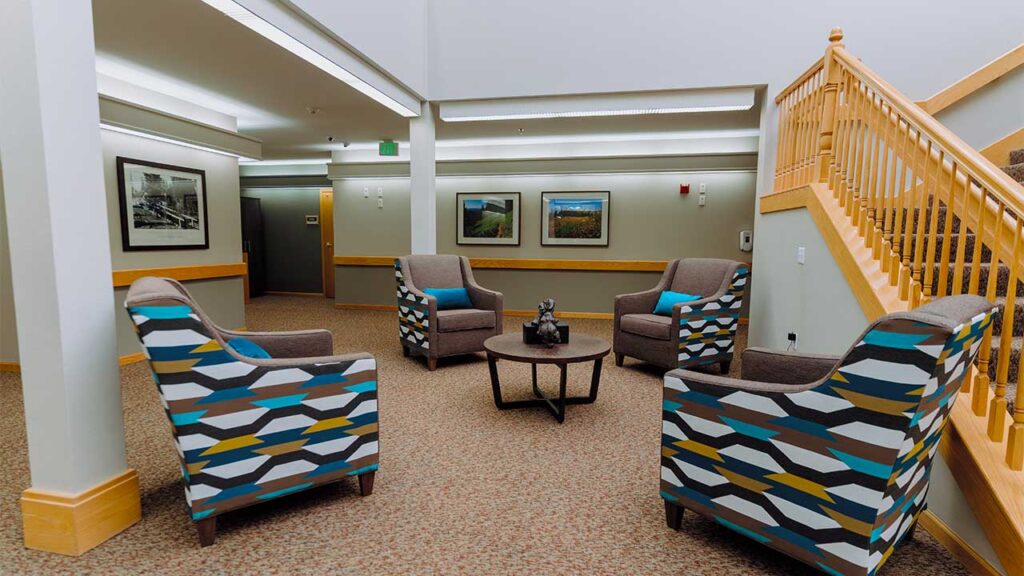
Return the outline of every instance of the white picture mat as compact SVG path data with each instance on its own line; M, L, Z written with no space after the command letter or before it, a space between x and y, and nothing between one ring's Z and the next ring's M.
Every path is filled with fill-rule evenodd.
M127 232L131 247L148 246L191 246L206 244L206 210L203 188L203 176L197 173L124 162L123 167L124 189L126 205ZM178 229L136 228L135 213L135 191L140 190L144 179L143 174L157 174L170 184L172 177L191 181L196 193L198 208L198 226L194 229Z

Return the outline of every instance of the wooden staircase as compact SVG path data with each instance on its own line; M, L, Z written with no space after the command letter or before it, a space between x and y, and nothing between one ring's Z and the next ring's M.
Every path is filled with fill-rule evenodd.
M982 342L977 365L971 372L954 407L942 452L1009 574L1024 574L1024 368L1020 368L1024 335L1024 249L1024 151L1012 151L1003 171L969 146L844 49L841 30L834 29L825 55L775 98L780 113L774 192L761 198L761 213L801 206L808 207L869 319L882 314L912 309L938 296L979 293L1000 306L999 314Z

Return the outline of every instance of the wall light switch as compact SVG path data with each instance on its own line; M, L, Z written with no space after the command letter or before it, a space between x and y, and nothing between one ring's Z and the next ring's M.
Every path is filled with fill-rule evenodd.
M383 196L383 189L382 187L378 187L377 190L377 196L378 198L382 198Z
M699 184L699 191L702 195L703 194L706 192L706 183L703 183L703 182Z
M701 192L698 197L698 206L702 207L706 205L706 193L702 192ZM703 189L703 184L702 187Z
M369 189L368 187L364 187L363 190L363 197L365 198L369 198Z
M804 246L799 246L797 252L797 263L801 265L805 264L806 258L806 250Z
M377 201L377 207L380 209L382 209L384 205L383 200L383 198L378 198Z

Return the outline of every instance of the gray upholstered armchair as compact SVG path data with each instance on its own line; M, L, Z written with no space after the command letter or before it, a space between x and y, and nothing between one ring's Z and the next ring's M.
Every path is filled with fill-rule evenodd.
M210 320L180 283L166 278L144 277L132 283L124 303L148 360L170 423L181 465L190 517L197 523L201 546L214 543L217 517L223 513L350 477L357 477L362 495L370 495L378 462L377 370L374 357L366 353L334 355L331 333L325 330L268 333L225 331Z
M615 300L613 348L617 365L621 367L626 356L637 358L666 369L672 369L719 363L723 373L727 373L733 356L733 343L749 273L749 265L731 260L694 258L670 261L658 284L648 291L617 296ZM700 300L674 304L671 316L653 314L661 293L666 290L699 296Z
M400 340L405 357L415 353L426 357L429 370L435 370L438 358L466 354L483 351L483 342L488 338L502 333L503 309L503 297L501 293L485 289L475 282L468 258L452 255L411 255L396 259L395 266L399 318ZM466 288L473 308L439 310L436 298L422 291L428 288Z

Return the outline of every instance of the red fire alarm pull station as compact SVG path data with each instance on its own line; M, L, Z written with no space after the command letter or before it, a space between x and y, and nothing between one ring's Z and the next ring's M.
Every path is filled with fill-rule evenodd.
M682 194L688 194L690 190L690 188L689 184L680 184L679 189L679 193Z

